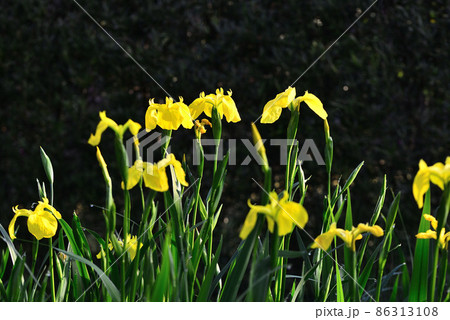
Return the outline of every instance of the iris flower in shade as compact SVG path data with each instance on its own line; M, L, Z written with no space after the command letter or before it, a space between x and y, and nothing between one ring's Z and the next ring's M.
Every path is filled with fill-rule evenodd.
M179 97L179 102L174 102L172 98L166 97L166 104L160 104L154 103L153 98L149 102L149 106L146 113L145 118L145 126L147 131L153 130L157 125L166 130L177 130L181 125L185 128L189 129L193 127L193 123L189 109L187 105L183 103L183 98Z
M136 255L137 251L137 247L138 243L137 236L132 236L128 234L126 238L127 238L126 245L125 249L131 261L133 261ZM111 241L111 239L108 245L108 248L111 252L113 249L113 245ZM97 259L101 258L103 254L102 250L96 255ZM124 244L122 240L117 241L122 248ZM139 243L140 248L142 248L143 244Z
M227 122L237 122L241 121L241 119L234 101L231 97L233 91L229 90L225 96L223 88L216 89L216 94L210 94L205 96L204 92L200 93L199 98L195 99L189 106L190 111L193 119L197 119L203 111L210 119L212 115L212 109L214 106L217 110L221 118L225 115Z
M129 168L128 175L127 190L131 189L143 178L145 186L159 192L164 192L169 189L168 178L166 172L166 168L171 164L174 168L175 175L180 184L187 186L189 186L185 179L185 173L179 160L176 160L174 154L170 154L166 157L155 164L144 162L141 160L136 160L133 166ZM124 190L124 185L122 181L122 187Z
M28 218L27 223L28 229L31 234L38 240L45 238L49 238L53 237L56 233L58 224L57 219L61 219L61 214L54 208L50 205L47 198L44 198L43 201L39 201L38 204L34 210L23 209L19 209L17 206L12 209L15 214L11 221L8 229L9 233L11 239L15 239L14 228L17 217L23 216Z
M108 128L112 129L121 139L125 131L129 129L133 136L137 135L141 127L141 125L135 122L130 119L123 125L119 125L113 120L107 117L105 111L101 111L99 114L100 118L100 121L97 126L95 134L91 134L91 135L88 141L89 145L95 146L99 145L103 132Z
M267 102L264 107L262 116L261 123L273 123L278 120L281 115L283 108L286 108L292 103L294 109L299 109L301 102L305 102L311 110L313 110L317 115L323 119L327 119L327 114L323 107L322 102L314 95L306 91L304 95L299 97L295 98L296 92L295 88L289 87L284 92L280 93L273 99Z
M429 168L424 160L420 160L419 165L419 170L416 175L413 182L413 194L419 208L423 208L423 197L425 193L429 190L430 186L430 182L436 185L443 190L445 185L450 182L450 157L446 157L445 166L443 163L439 162L430 167Z
M273 191L269 193L270 203L264 206L258 205L252 205L249 199L248 203L250 210L246 218L240 234L240 238L246 239L253 229L256 223L258 213L264 214L268 224L269 231L273 233L274 231L274 224L277 223L278 236L283 236L291 232L296 224L300 228L304 227L308 220L308 215L306 209L298 203L292 201L288 201L288 195L285 191L282 199L278 200L278 195Z
M212 127L212 125L210 121L206 119L202 119L201 121L197 120L195 120L195 129L196 137L199 138L200 138L202 134L206 133L206 126L208 126Z
M316 238L310 248L320 248L326 251L330 246L335 236L341 238L344 242L346 246L356 252L355 241L362 239L361 233L368 232L377 237L383 236L384 232L381 227L377 226L378 225L370 226L367 224L360 224L355 228L353 226L351 231L338 228L336 228L336 223L332 223L328 231L320 235Z
M427 230L426 232L418 233L415 238L422 239L433 239L437 240L437 232L436 232L438 225L438 221L432 216L428 214L424 214L424 219L430 222L431 222L432 229ZM442 228L439 235L438 244L441 249L449 250L448 249L448 243L450 240L450 232L445 233L445 228Z

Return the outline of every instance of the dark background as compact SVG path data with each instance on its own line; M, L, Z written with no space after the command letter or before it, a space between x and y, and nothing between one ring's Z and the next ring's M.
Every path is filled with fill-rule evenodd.
M78 213L84 225L99 231L103 229L101 211L89 204L103 205L104 186L93 148L86 143L98 122L98 111L107 110L107 115L121 124L130 118L143 124L149 98L164 99L165 93L121 51L119 47L72 1L22 0L0 4L0 84L0 223L6 228L13 215L10 207L17 205L29 208L38 198L35 178L46 181L39 154L39 146L43 146L53 162L55 173L55 207L68 219L74 210ZM379 0L295 85L298 95L308 90L320 98L329 114L329 121L335 147L334 178L345 177L364 159L365 164L352 190L355 223L365 222L370 216L375 205L383 175L387 173L389 186L395 193L402 191L401 210L412 236L417 228L420 215L411 193L411 185L421 157L430 164L444 160L449 153L449 51L448 32L450 25L448 1L383 1ZM294 82L372 2L368 1L178 1L80 1L81 5L173 96L183 96L188 105L202 91L209 93L220 87L231 89L242 119L239 124L224 124L224 136L230 138L250 138L250 123L259 116L265 103ZM229 250L234 250L239 240L237 234L247 212L246 200L251 197L256 202L260 191L251 178L262 180L259 168L255 165L247 167L230 167L223 198L224 206L219 232L224 235ZM305 174L312 177L305 205L311 217L311 228L320 224L326 178L324 168L308 162L305 166ZM321 151L323 147L323 123L303 105L300 122L299 137L315 139ZM121 198L111 139L114 134L107 132L101 146L115 183L116 198ZM264 138L284 138L290 112L285 111L279 121L272 125L258 125ZM188 153L192 131L181 129L174 134L172 151L180 158L184 152ZM283 190L283 168L273 165L277 191ZM23 220L19 219L21 238L29 237ZM278 154L276 148L269 154L274 164Z

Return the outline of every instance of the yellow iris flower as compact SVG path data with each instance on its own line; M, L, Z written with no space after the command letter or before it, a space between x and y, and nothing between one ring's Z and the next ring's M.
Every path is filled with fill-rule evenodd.
M314 95L306 91L304 95L299 97L295 98L296 94L296 88L288 87L284 92L280 93L273 99L267 102L264 107L262 116L261 123L273 123L278 120L281 115L283 108L287 108L292 102L294 109L299 109L301 102L305 102L311 110L313 110L317 115L323 119L327 119L327 112L324 110L322 102Z
M133 166L129 168L127 185L126 189L130 191L143 177L145 186L159 192L164 192L169 189L168 178L166 172L166 167L170 165L174 166L175 175L180 184L187 186L189 186L185 179L185 173L179 160L176 160L174 154L170 154L166 157L155 164L144 162L141 160L136 160ZM122 189L124 189L124 184L122 181Z
M416 238L421 239L433 239L437 240L437 234L436 229L437 231L438 222L434 217L428 214L424 214L424 219L431 222L431 225L434 230L429 229L425 232L419 233L416 236ZM439 237L438 243L440 248L443 249L448 250L448 243L450 240L450 232L445 233L445 228L442 228Z
M189 106L190 111L193 119L198 118L203 111L210 119L212 115L212 109L214 106L217 110L221 118L225 115L227 122L237 122L241 121L241 119L234 101L231 97L233 91L229 90L225 96L223 88L216 89L216 94L210 94L205 96L204 92L200 93L199 98L195 99Z
M99 114L100 118L100 121L97 126L95 134L91 134L91 135L88 141L89 145L95 146L99 145L103 132L108 128L112 129L121 139L125 131L129 129L133 136L137 135L141 127L141 125L135 122L130 119L123 125L119 125L113 120L107 117L105 111L101 111Z
M320 248L326 251L330 246L335 236L337 236L343 240L347 247L356 252L355 241L362 239L361 233L368 232L377 237L383 236L384 232L381 227L377 226L378 225L370 226L367 224L360 224L355 228L353 226L351 231L338 228L336 228L336 223L332 223L328 231L320 235L316 238L310 248Z
M131 261L133 261L136 255L137 251L137 247L138 243L137 238L136 236L132 236L128 234L126 238L127 238L126 245L125 249ZM101 258L103 254L103 249L101 249L101 251L96 255L97 259ZM110 241L108 245L109 250L112 251L113 249L113 245L111 241ZM122 248L124 244L122 240L117 241ZM142 248L143 244L139 243L140 248Z
M212 125L210 121L206 119L202 119L201 121L197 120L195 120L195 133L197 138L201 138L201 135L206 133L206 126L210 126L212 129Z
M249 199L248 203L250 210L246 218L240 234L240 238L246 239L253 229L256 223L258 213L261 213L265 215L268 225L269 231L273 233L274 229L274 223L277 222L278 236L283 236L291 232L296 224L300 228L304 227L308 220L308 215L306 210L303 206L296 202L288 201L288 195L285 191L281 200L278 200L278 195L273 191L269 193L270 203L264 206L258 205L252 205Z
M57 220L62 218L60 213L54 208L50 205L47 198L44 198L43 201L39 201L38 204L34 210L22 209L18 209L18 206L11 208L15 214L9 225L8 231L11 239L16 239L14 229L16 219L21 216L24 216L28 218L27 223L28 229L31 234L38 240L45 238L49 238L53 237L56 233L58 224Z
M445 185L450 182L450 157L446 157L445 166L443 163L439 162L430 167L429 168L424 160L420 160L419 165L419 170L416 175L413 182L413 194L419 208L423 208L423 197L425 193L429 190L430 186L430 182L436 185L443 190Z
M159 104L155 103L152 98L149 102L149 106L146 113L145 118L145 126L147 131L153 130L157 125L166 130L177 130L181 124L184 128L189 129L193 127L193 123L189 109L187 105L183 103L183 98L179 97L179 102L174 102L172 98L166 97L166 104Z

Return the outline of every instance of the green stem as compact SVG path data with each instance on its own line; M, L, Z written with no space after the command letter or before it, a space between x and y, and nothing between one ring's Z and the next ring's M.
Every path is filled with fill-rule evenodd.
M447 183L444 188L444 191L441 197L440 204L437 210L438 227L435 233L439 236L443 227L446 225L449 212L450 208L450 183ZM434 255L433 266L433 270L431 286L431 299L430 301L434 302L435 300L436 277L439 257L439 237L436 242Z
M441 250L441 254L439 270L439 276L440 282L439 280L438 295L438 301L442 301L446 279L448 263L448 251L446 250Z
M431 286L430 291L431 289L430 296L430 301L433 302L435 301L435 294L436 282L438 265L439 257L439 248L438 241L436 241L435 246L433 261L431 284Z
M34 272L36 264L38 252L39 246L39 240L37 240L33 242L32 255L32 259L31 274L35 275L34 274ZM28 291L31 292L33 281L30 281Z
M352 250L352 278L351 282L352 298L352 302L359 302L359 295L357 285L358 278L357 271L357 252Z
M49 238L49 266L51 277L51 289L52 301L54 302L56 301L55 288L54 270L53 263L53 249L52 238Z

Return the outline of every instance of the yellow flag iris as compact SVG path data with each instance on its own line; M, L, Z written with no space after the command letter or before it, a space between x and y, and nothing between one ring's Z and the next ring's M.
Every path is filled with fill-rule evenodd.
M291 232L296 224L300 228L304 227L308 220L308 215L306 209L298 203L292 201L288 201L288 195L285 191L282 199L278 200L278 195L273 191L269 193L270 203L264 206L258 205L252 205L249 200L248 204L250 209L240 233L240 238L246 239L253 229L256 223L258 213L264 214L268 224L269 231L273 233L274 229L274 224L277 223L278 236L283 236Z
M440 232L439 239L437 239L437 232L436 232L438 225L438 221L432 216L428 214L424 214L424 219L431 222L432 229L427 230L426 232L418 233L415 238L422 239L433 239L438 240L438 244L441 249L449 250L448 249L448 243L450 240L450 232L445 233L445 228L442 228Z
M153 130L157 125L163 129L168 130L177 130L181 125L185 128L189 129L193 127L193 123L189 109L187 105L183 103L183 98L179 97L179 102L174 102L172 98L166 97L166 104L159 104L155 103L152 98L149 102L149 106L146 113L145 118L145 126L147 131Z
M53 237L56 233L58 224L57 219L61 219L61 214L54 208L50 205L47 198L44 198L43 201L39 201L38 204L34 210L22 209L18 209L18 205L12 209L15 214L9 225L8 231L11 239L16 239L15 235L14 228L17 217L23 216L28 218L27 223L28 229L31 234L38 240L45 238L49 238Z
M450 157L446 157L445 165L440 162L436 163L432 166L428 167L424 160L420 160L419 165L419 170L416 175L413 182L413 194L419 208L423 208L423 197L425 193L429 190L430 186L430 182L436 185L443 190L445 185L450 182Z
M234 101L231 97L233 91L229 90L228 95L224 94L223 88L216 89L216 94L210 94L205 96L204 92L200 93L199 98L195 99L189 106L190 111L193 119L197 119L203 111L210 119L212 115L212 109L214 106L217 110L221 118L225 115L227 122L237 122L241 121L241 119Z
M137 135L141 127L141 125L135 122L130 119L123 125L119 125L113 120L107 117L105 111L101 111L99 114L100 118L100 121L97 126L95 134L91 134L91 135L88 141L89 145L95 146L99 145L103 132L108 128L112 129L121 139L125 131L129 129L133 136Z
M136 255L137 251L138 241L136 236L132 236L128 234L126 238L127 239L125 248L124 248L127 253L131 261L133 261ZM113 249L113 245L111 241L110 241L108 245L108 248L111 252ZM97 259L100 259L103 254L102 250L96 255ZM119 240L118 243L123 249L124 243L122 240ZM142 248L143 244L139 242L139 247Z
M183 186L189 186L185 179L185 173L179 160L176 160L174 154L170 154L165 158L155 164L144 162L141 160L136 160L133 166L129 169L128 173L127 190L131 189L143 178L145 186L159 192L166 192L169 188L168 179L165 168L172 164L177 179ZM124 185L122 181L122 187L124 190Z
M295 98L296 94L296 88L288 87L284 92L280 93L273 99L267 102L264 107L262 116L261 123L273 123L278 120L281 115L283 108L287 108L292 102L293 107L298 110L300 106L301 102L305 102L311 110L313 110L317 115L323 119L326 119L328 115L324 109L321 101L314 95L306 91L304 95L299 97Z
M332 223L328 231L320 235L316 238L310 248L320 248L326 251L330 246L335 236L336 236L342 239L348 248L353 249L351 250L356 251L355 245L356 241L362 239L361 233L368 232L377 237L383 236L384 232L381 227L377 226L378 225L370 226L367 224L360 224L355 228L353 226L351 231L342 229L336 227L336 223Z

